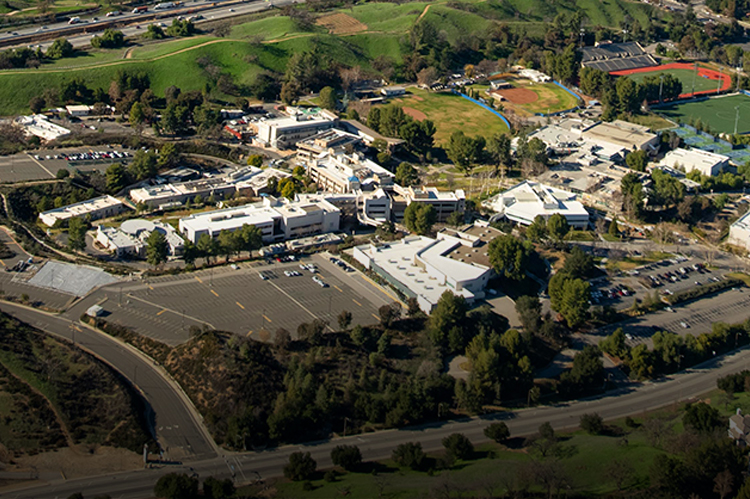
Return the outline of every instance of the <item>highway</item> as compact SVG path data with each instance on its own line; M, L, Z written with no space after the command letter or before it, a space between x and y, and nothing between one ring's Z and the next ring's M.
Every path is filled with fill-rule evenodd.
M718 377L746 368L750 365L750 350L744 349L732 354L714 359L687 371L662 379L642 384L633 384L606 395L584 400L462 420L437 423L411 428L338 438L304 445L292 445L261 451L232 454L228 452L212 456L208 449L202 454L206 457L183 464L159 466L153 468L77 480L55 481L25 489L5 492L4 497L15 499L61 498L80 491L87 495L107 494L124 499L132 499L150 497L156 481L162 474L175 471L197 474L201 479L211 476L222 478L234 476L238 484L256 479L280 476L290 453L300 450L311 452L320 468L331 467L330 454L332 448L343 443L359 446L366 460L376 460L389 457L393 449L402 442L420 441L426 451L440 450L442 438L454 432L462 432L475 443L486 441L482 430L493 420L505 420L514 436L533 434L541 423L548 421L558 430L577 427L581 414L595 412L608 420L644 412L696 397L713 389ZM2 304L0 308L38 327L53 329L63 336L72 337L69 320L51 318L33 310ZM158 407L153 396L164 397L164 405L170 406L174 404L182 410L186 410L170 393L170 389L157 379L143 378L139 369L136 384L144 390L159 386L159 392L147 391L147 399L153 401L157 414L162 408L162 403ZM127 358L127 354L117 350L117 346L99 347L101 343L113 342L95 333L83 334L76 332L76 341L82 341L84 347L101 351L114 348L107 356L114 359ZM131 364L121 366L126 374L136 361L130 360ZM168 412L169 417L180 417L176 413L173 406ZM192 441L193 449L199 440L195 435Z
M136 37L144 33L149 24L162 23L168 26L179 16L186 17L201 15L202 19L194 21L197 26L206 22L212 22L237 16L249 14L295 3L295 0L273 0L271 1L244 1L240 3L230 2L225 2L212 9L204 10L191 14L186 14L185 9L191 10L201 7L205 8L217 2L191 2L178 9L174 9L154 11L151 5L148 14L158 13L161 17L157 19L144 19L142 23L137 22L139 18L143 18L143 14L124 13L119 16L105 19L108 21L113 20L119 23L130 23L126 26L121 26L116 28L124 33L126 37ZM37 26L0 33L0 45L13 46L13 39L23 35L44 35L47 40L43 42L32 42L33 47L37 45L45 49L55 40L49 35L71 27L66 23L58 23L46 26L46 30ZM65 36L74 47L89 47L91 37L102 32L93 30L89 33ZM82 18L83 23L76 26L83 26L94 23ZM103 12L97 22L105 20Z
M2 301L0 310L38 329L75 342L82 348L97 356L118 371L134 385L142 394L150 409L149 419L158 441L170 459L203 459L215 457L217 449L212 439L199 421L200 417L176 383L163 373L160 367L132 348L76 321L23 306Z

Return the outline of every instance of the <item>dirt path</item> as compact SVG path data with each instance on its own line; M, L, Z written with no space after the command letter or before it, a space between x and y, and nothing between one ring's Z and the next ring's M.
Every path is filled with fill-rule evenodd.
M431 4L427 4L429 5L426 5L423 11L418 18L416 22L418 22L426 15L429 10L431 6Z

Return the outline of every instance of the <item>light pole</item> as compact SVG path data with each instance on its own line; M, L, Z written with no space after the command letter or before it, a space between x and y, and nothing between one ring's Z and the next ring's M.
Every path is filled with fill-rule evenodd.
M664 74L661 74L660 76L659 95L659 101L661 104L662 100L662 96L663 84Z

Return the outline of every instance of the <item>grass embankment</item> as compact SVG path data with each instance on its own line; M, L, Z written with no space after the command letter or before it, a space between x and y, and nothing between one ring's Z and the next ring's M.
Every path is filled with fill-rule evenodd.
M615 270L626 271L631 270L640 266L645 265L674 257L674 255L669 253L656 251L658 252L650 252L642 256L630 256L619 259L611 259L607 261L606 266L609 270Z
M78 349L32 329L5 315L0 317L0 402L0 440L10 451L32 453L65 445L67 439L69 443L81 443L111 445L139 451L148 439L141 403L113 371Z

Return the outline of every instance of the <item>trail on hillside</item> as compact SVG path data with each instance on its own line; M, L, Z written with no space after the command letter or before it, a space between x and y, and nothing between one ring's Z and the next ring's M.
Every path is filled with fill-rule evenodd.
M416 22L418 23L427 13L429 10L431 6L431 4L427 4L429 5L426 5L423 11L418 18Z

